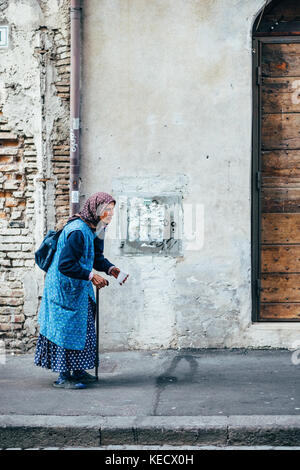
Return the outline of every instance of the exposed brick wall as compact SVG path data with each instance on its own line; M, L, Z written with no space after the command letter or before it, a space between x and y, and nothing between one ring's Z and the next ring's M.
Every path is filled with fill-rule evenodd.
M9 116L5 116L0 109L0 341L4 341L5 349L14 353L31 351L35 346L37 335L37 309L25 308L26 298L36 295L38 306L41 299L42 291L31 290L31 277L35 265L34 253L37 248L34 241L34 229L36 221L36 198L34 180L37 176L45 191L48 180L54 181L54 200L47 201L45 215L47 219L47 204L55 205L55 227L45 225L45 230L51 228L59 229L66 221L69 216L69 159L70 69L70 42L69 1L65 0L61 3L62 15L59 28L55 29L42 25L39 30L40 38L40 46L35 48L33 57L38 61L41 75L41 88L40 93L42 109L36 109L42 116L43 160L50 159L50 165L44 173L38 172L37 155L33 136L25 135L19 126L17 130L10 125ZM47 107L47 98L56 95L59 99L59 118L54 118L51 114L51 105ZM0 11L7 7L7 2L0 1ZM12 83L5 83L13 95ZM41 2L41 7L48 9L48 3ZM52 126L50 140L46 130ZM26 272L28 277L26 286L24 279ZM22 82L17 85L22 90ZM35 106L40 106L39 101Z
M33 221L34 207L34 186L33 179L37 172L36 152L32 138L23 135L19 136L10 131L4 118L0 115L0 219L3 219L1 225L6 227L8 237L14 229L19 230L21 235L27 235L29 229ZM13 260L18 258L4 248L11 248L15 247L13 251L22 250L28 253L32 248L32 239L23 240L16 244L17 240L13 239L7 238L6 242L7 246L1 243L1 253L5 250L6 255L1 257L1 266L14 266ZM10 260L11 264L8 262L3 262L3 260ZM20 266L26 264L17 264Z
M69 129L60 130L60 123L57 124L56 134L61 137L53 143L53 156L52 158L53 170L56 180L55 194L56 220L56 228L58 229L62 227L69 217L69 182L70 160ZM54 38L54 42L56 46L56 59L55 63L58 79L55 83L57 94L61 99L67 116L70 112L70 36L69 34L66 41L60 31L57 31ZM68 22L68 29L70 32L70 25Z
M28 334L25 324L26 320L23 309L24 301L24 288L20 274L20 270L28 269L34 265L34 250L32 234L32 227L34 223L34 188L33 179L37 172L36 153L32 138L21 135L16 135L9 127L6 119L0 110L0 339L5 341L5 348L14 351L25 351L31 348L34 340Z

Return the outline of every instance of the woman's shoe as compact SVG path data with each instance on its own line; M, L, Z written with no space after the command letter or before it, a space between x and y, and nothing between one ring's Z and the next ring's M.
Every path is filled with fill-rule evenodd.
M72 374L71 378L73 381L77 381L83 384L87 384L94 383L97 381L97 377L90 374L85 371L80 371Z
M64 379L64 380L59 379L53 383L53 385L55 388L74 389L83 389L87 388L85 384L83 383L68 379Z

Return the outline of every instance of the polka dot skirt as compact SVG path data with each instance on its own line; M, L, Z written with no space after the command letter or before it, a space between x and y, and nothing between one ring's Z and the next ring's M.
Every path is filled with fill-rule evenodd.
M83 350L74 350L66 349L57 345L49 340L44 336L40 334L37 342L34 363L39 366L50 369L55 372L66 372L72 370L81 370L92 369L95 367L96 351L96 338L95 323L96 304L89 296L88 309L87 334L85 346Z

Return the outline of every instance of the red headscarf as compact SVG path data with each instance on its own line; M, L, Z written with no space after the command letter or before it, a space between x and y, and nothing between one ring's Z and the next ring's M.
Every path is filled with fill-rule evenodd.
M97 192L87 199L81 211L77 213L68 219L68 222L75 219L80 218L85 222L92 228L96 228L99 221L99 217L102 213L107 205L114 201L116 206L116 201L110 194L103 192Z

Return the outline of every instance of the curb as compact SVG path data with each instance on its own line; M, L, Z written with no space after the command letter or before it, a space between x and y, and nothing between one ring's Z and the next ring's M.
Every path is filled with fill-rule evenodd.
M204 445L231 446L267 446L300 446L300 415L212 416L160 416L114 417L86 416L0 415L0 448L7 448L62 447L98 447L110 445L183 445L195 446Z

